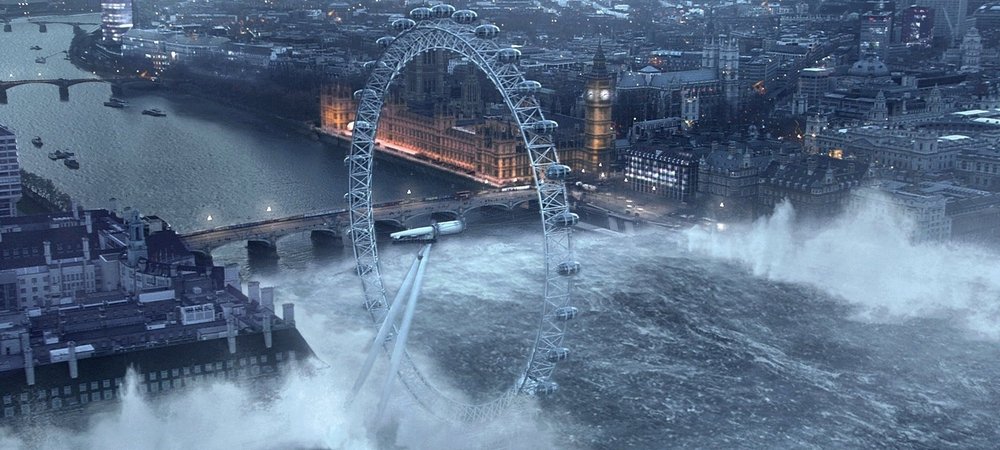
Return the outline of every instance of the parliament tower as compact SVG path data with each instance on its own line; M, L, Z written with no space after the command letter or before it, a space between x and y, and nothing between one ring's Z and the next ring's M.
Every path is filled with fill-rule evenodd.
M599 45L593 60L593 68L587 78L584 94L585 118L583 148L579 160L580 167L574 167L582 173L598 175L602 172L609 175L614 157L614 146L615 134L612 118L612 108L614 89L611 76L608 72L605 57L602 49Z

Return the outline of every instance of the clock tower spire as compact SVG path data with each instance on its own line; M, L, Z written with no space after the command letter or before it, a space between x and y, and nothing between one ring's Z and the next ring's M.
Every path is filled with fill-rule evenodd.
M598 175L603 172L610 172L613 159L613 151L615 134L612 119L612 103L614 91L612 78L607 69L607 64L600 42L594 56L592 69L587 78L584 94L585 117L583 154L580 160L582 172Z

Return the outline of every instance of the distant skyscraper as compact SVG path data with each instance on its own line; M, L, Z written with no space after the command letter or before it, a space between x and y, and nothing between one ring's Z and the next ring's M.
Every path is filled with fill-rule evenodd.
M935 35L948 38L952 44L956 44L960 43L965 33L965 21L967 16L968 6L968 0L917 0L914 2L916 6L926 6L934 9Z
M861 21L859 43L859 54L863 55L868 54L874 54L880 59L884 61L887 57L892 28L892 14L884 12L872 12L861 15Z
M962 69L966 71L976 72L980 70L981 56L983 46L981 41L981 37L976 27L972 27L966 34L961 45L962 57Z
M902 10L901 31L901 42L908 45L919 44L928 44L933 40L934 16L934 10L928 7L922 6L912 6Z
M16 205L21 197L22 188L18 160L16 140L14 133L0 124L0 217L11 217L16 215Z
M121 43L123 34L133 26L133 6L131 0L105 0L101 2L102 12L102 35L105 42Z

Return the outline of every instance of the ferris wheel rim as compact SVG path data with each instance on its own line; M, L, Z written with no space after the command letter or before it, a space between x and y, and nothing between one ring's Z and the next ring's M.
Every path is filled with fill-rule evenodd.
M545 119L536 97L521 86L534 87L538 82L528 82L516 65L518 54L502 48L487 36L494 29L441 17L402 24L408 27L390 40L384 37L378 40L387 47L379 59L365 64L371 71L364 88L356 92L358 104L350 152L345 160L349 169L349 190L346 196L350 206L350 231L358 274L362 279L366 307L373 322L379 323L386 310L387 298L376 246L371 190L375 138L386 94L393 81L413 58L430 50L447 50L465 57L480 71L484 72L499 92L517 124L532 167L532 177L537 194L544 238L543 255L545 277L539 325L523 371L512 387L495 399L479 404L466 404L448 398L434 388L406 355L399 376L418 403L435 414L465 421L489 418L510 406L519 394L543 392L555 385L550 379L557 361L564 359L568 349L562 346L567 318L566 310L576 311L571 305L571 278L580 268L574 257L571 235L575 215L570 213L563 178L553 179L550 167L561 166L552 134L556 122ZM575 268L570 274L562 269L568 264ZM451 413L438 414L442 406Z

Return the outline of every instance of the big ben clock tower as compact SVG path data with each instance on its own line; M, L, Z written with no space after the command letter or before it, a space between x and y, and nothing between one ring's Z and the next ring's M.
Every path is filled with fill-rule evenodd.
M609 174L613 160L614 141L615 135L612 118L612 104L614 92L612 78L607 69L605 57L600 44L593 60L593 68L588 76L584 93L585 116L583 153L580 159L582 164L581 171L599 176L601 172Z

